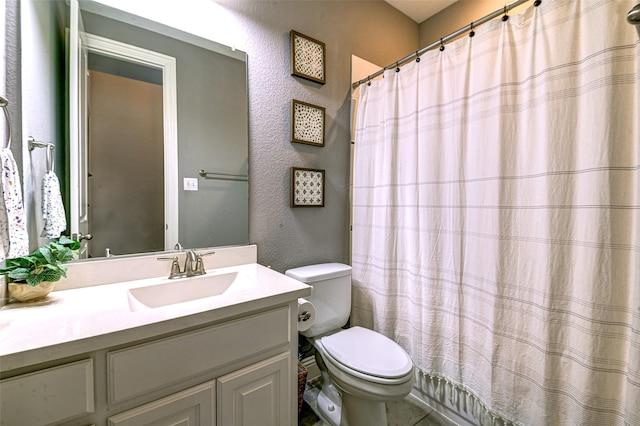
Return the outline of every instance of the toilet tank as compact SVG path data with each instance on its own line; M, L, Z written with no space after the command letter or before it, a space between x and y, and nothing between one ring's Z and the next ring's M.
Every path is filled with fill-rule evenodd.
M298 280L312 287L311 297L305 298L313 304L316 312L314 323L309 329L300 333L308 337L314 337L342 327L347 323L351 308L351 266L339 263L324 263L296 268L284 272L288 276Z

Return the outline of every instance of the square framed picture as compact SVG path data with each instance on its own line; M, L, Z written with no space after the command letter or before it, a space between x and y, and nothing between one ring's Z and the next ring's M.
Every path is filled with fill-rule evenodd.
M291 43L291 75L296 76L322 84L326 83L325 47L325 43L319 41L292 30L290 33Z
M324 207L325 170L291 167L291 184L290 205L292 208L297 207Z
M291 142L306 144L323 147L325 140L325 108L297 100L292 100L291 113Z

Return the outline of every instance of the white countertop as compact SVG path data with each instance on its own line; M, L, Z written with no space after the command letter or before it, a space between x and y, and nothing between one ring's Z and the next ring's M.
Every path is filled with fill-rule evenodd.
M129 306L128 289L170 281L166 278L152 278L51 292L47 300L30 304L10 304L0 309L0 371L7 371L31 365L76 355L152 337L233 317L252 311L287 303L310 294L310 287L286 276L256 263L240 265L209 270L207 274L239 273L233 285L222 295L161 307L132 312Z

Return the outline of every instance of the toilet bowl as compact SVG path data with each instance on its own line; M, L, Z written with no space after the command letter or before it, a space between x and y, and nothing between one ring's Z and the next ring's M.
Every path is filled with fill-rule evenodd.
M318 398L318 408L325 417L335 417L329 421L336 425L362 426L367 425L387 425L385 402L405 398L410 392L415 381L413 364L408 354L394 342L379 333L360 327L354 327L315 339L311 339L324 365L319 366L321 370L326 369L330 384L334 386L341 397L337 405L335 400ZM336 411L341 415L338 419Z
M315 305L316 321L310 329L302 333L311 341L316 350L316 359L322 375L322 387L317 401L320 414L333 426L387 426L385 401L405 398L412 389L415 378L413 364L408 354L397 343L377 332L361 327L341 328L347 321L350 312L351 280L351 268L347 265L332 263L302 267L290 270L285 274L313 286L312 296L307 299Z

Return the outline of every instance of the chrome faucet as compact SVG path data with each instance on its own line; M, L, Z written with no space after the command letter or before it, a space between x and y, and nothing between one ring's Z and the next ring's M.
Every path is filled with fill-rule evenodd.
M206 274L202 257L209 255L215 254L215 251L199 254L194 250L190 249L186 251L184 268L181 270L179 263L179 258L177 255L170 257L160 257L156 260L163 261L172 261L170 274L168 278L172 279L202 275ZM180 252L183 252L182 246L178 243L174 248Z

